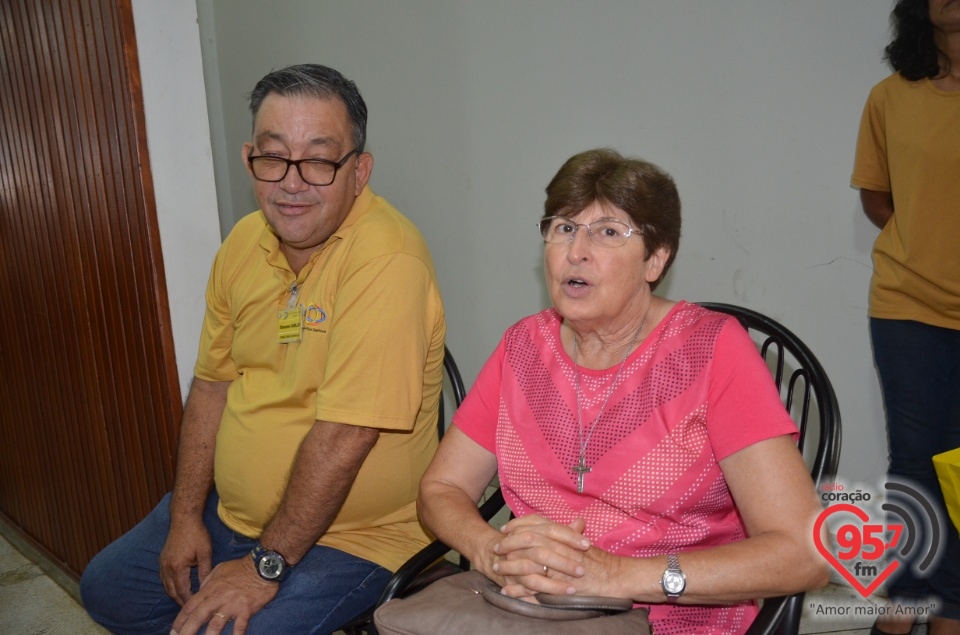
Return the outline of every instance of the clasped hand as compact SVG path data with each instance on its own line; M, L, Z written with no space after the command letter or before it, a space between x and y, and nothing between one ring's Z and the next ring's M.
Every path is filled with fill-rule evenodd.
M614 596L612 581L616 576L617 557L591 545L583 533L585 522L581 517L566 525L560 525L535 514L510 521L501 528L502 536L490 547L496 555L492 569L503 581L503 594L533 601L534 593L596 595Z

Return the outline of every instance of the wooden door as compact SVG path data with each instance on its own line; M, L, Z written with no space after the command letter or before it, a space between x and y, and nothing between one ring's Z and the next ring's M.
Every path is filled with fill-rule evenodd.
M0 514L75 578L97 551L138 522L171 487L181 404L146 141L138 63L130 0L0 0L0 425Z

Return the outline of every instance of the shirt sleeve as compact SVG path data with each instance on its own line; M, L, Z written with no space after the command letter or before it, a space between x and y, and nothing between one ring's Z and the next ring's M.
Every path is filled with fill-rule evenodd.
M224 266L225 253L230 247L229 237L220 248L212 266L205 294L206 306L194 375L198 378L208 381L231 381L238 378L239 374L231 354L234 332L234 326L227 294Z
M885 192L891 191L887 157L884 103L882 89L879 84L871 91L863 111L859 129L853 173L851 179L851 184L856 187Z
M505 360L505 344L502 339L498 346L482 368L480 374L453 418L453 422L462 432L489 452L496 454L496 431L498 420L503 365Z
M338 289L334 311L336 322L329 333L329 346L323 382L317 393L317 419L347 424L397 430L412 430L422 404L425 366L436 325L442 318L442 309L431 271L423 261L413 255L394 253L371 259L348 271Z
M782 435L792 434L795 441L798 437L797 427L783 405L771 374L752 339L736 319L730 317L718 335L709 379L707 425L708 433L717 461L721 460L757 442Z

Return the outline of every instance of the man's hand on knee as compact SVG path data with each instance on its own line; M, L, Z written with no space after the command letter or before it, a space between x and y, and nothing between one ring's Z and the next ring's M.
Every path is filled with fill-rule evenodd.
M279 590L279 583L265 581L256 573L251 558L244 557L236 560L231 560L218 565L202 583L199 591L186 602L174 623L172 632L178 635L195 635L206 623L208 635L218 635L228 622L235 621L233 631L234 635L243 635L251 617L272 600Z
M209 534L202 521L173 523L160 556L160 574L165 590L181 607L193 596L190 575L192 567L197 567L199 580L201 585L212 570L212 550Z

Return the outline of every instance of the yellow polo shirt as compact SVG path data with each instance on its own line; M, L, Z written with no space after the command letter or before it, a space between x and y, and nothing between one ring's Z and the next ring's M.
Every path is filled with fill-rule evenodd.
M252 213L239 222L221 246L212 269L206 295L207 308L194 375L208 381L232 381L217 437L215 475L221 519L234 531L257 538L279 506L301 442L317 420L377 428L382 433L362 467L338 516L319 542L395 570L429 541L417 519L415 504L419 481L437 448L437 408L441 388L445 320L431 257L420 233L410 221L366 187L341 226L295 277L261 212ZM295 304L304 307L302 341L278 344L278 311L288 306L294 281L298 288Z
M861 121L852 184L857 187L892 193L895 213L876 239L873 252L874 268L870 296L870 316L879 318L916 321L947 328L960 329L960 92L939 91L928 79L912 82L895 73L872 88Z

